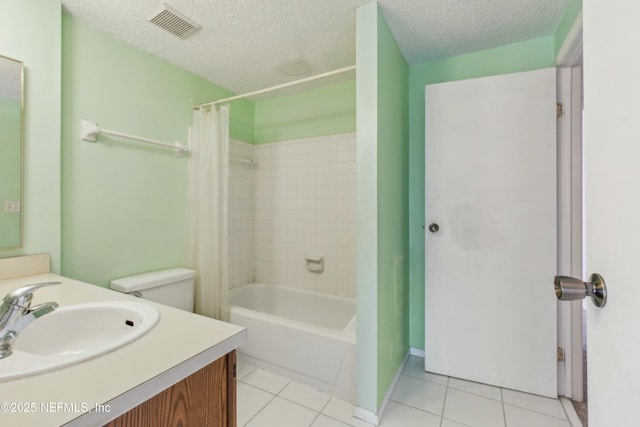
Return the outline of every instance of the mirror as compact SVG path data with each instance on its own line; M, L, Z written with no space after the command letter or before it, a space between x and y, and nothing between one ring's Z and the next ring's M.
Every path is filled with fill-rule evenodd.
M0 55L0 249L21 247L22 233L22 144L23 122L23 62Z

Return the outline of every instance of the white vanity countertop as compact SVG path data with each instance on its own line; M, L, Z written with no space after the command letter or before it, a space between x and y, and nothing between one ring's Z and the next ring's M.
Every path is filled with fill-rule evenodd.
M104 355L64 368L24 378L0 382L0 425L5 426L97 426L106 423L238 347L246 341L246 330L238 326L193 314L100 287L52 274L41 274L0 281L0 298L12 290L24 285L52 281L61 281L61 285L41 288L34 292L33 305L49 301L57 302L60 306L99 301L135 300L156 306L161 314L157 325L138 340ZM96 405L101 405L102 411L95 411Z

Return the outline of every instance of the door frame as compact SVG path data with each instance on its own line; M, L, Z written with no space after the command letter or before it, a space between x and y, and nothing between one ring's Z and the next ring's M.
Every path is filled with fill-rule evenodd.
M583 176L582 141L582 106L583 102L582 79L582 12L580 12L556 57L556 62L558 69L558 102L563 104L563 115L558 118L558 274L585 279L584 265ZM585 379L583 373L583 351L584 341L583 300L568 302L558 302L558 347L564 349L564 361L558 361L558 395L567 397L576 401L583 401L583 386Z

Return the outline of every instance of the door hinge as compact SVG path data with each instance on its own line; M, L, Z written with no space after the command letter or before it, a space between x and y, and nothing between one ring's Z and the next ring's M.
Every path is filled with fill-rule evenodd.
M557 350L557 361L560 362L564 362L565 360L564 348L558 347Z
M557 117L562 117L564 113L564 108L563 103L559 102L557 102L556 107L556 113Z

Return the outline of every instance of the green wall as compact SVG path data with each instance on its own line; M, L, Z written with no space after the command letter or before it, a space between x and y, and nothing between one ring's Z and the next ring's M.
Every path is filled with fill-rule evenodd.
M19 201L21 196L21 172L20 168L21 162L15 161L21 157L21 112L22 106L19 99L0 97L0 247L18 247L20 243L21 228L19 212L4 212L3 201Z
M424 86L428 84L528 71L555 66L555 58L582 9L582 0L569 0L563 17L555 34L526 41L464 55L412 66L410 70L410 148L409 152L410 174L410 259L410 346L424 350L424 282L425 278L424 265L424 190L425 168L424 137L425 133L424 124Z
M308 90L297 94L259 101L255 102L255 144L352 132L356 130L356 113L355 80Z
M171 150L100 135L97 143L84 142L80 137L80 120L95 120L102 128L169 142L176 141L186 143L194 104L229 96L231 93L177 67L93 29L67 14L63 14L62 61L63 68L62 149L62 219L63 275L103 286L115 278L142 272L185 265L185 219L187 176L187 157L177 159ZM231 137L251 142L253 138L253 102L237 101L231 108Z
M377 136L378 118L377 97L378 61L377 38L377 6L374 4L358 8L356 18L356 42L357 128L357 177L356 208L357 222L356 245L356 290L357 294L356 317L357 324L356 355L356 405L374 413L378 412L378 299L378 271L377 267L378 255L378 208L377 173L378 161Z
M424 248L425 160L425 97L424 86L428 84L534 70L555 66L555 39L553 35L465 55L417 65L410 68L410 92L409 96L410 110L409 185L411 197L409 202L410 210L410 223L409 227L410 253L410 346L424 350L424 306L425 296L424 291L425 275L424 266L425 252Z
M47 253L51 255L52 271L60 273L61 252L60 225L61 216L60 193L60 168L61 58L61 8L59 0L0 0L0 54L23 61L25 68L24 133L24 164L23 237L22 249L0 250L0 258L27 254Z
M409 312L408 299L409 291L408 268L409 191L408 182L409 154L409 68L380 10L378 16L378 203L378 329L379 339L378 346L379 374L378 404L380 404L397 370L407 353L409 345Z
M79 120L93 119L106 128L159 139L185 141L193 104L225 96L231 93L183 70L96 31L62 13L57 0L0 0L0 54L25 61L26 72L24 156L24 241L21 250L0 250L0 257L45 252L52 254L52 270L61 272L61 244L64 252L63 274L104 286L115 277L184 263L184 210L186 179L186 159L176 159L170 151L102 138L96 145L79 140ZM405 236L409 239L410 346L424 349L424 84L552 67L555 55L581 9L582 0L570 0L556 35L410 67L408 71L408 95L394 87L407 78L388 29L375 5L364 6L358 13L357 80L298 94L254 103L239 100L232 104L231 137L257 143L353 131L357 113L359 178L358 286L359 404L374 411L385 390L383 383L392 374L406 331L399 327L403 320L404 283ZM402 220L404 171L409 170L409 226ZM409 145L406 156L401 124L408 104ZM383 316L399 314L388 324ZM401 116L387 121L386 116L397 113ZM354 89L358 86L356 114ZM61 116L63 129L62 148L60 138ZM65 92L61 103L61 81Z
M408 200L409 112L408 108L409 68L376 2L357 9L357 140L358 172L357 295L357 405L376 414L395 375L409 349L408 300Z
M293 95L283 96L255 102L255 127L254 141L257 144L349 132L354 132L356 128L356 81L347 82L305 91ZM540 63L541 56L547 57L543 60L548 61L550 53L547 49L552 36L556 54L559 50L582 7L582 0L568 0L568 4L555 35L489 50L484 53L475 53L432 63L432 71L440 76L434 76L435 81L445 81L492 74L494 69L508 69L515 58L509 50L516 50L524 49L523 52L533 52L533 58L526 58L522 55L517 59L523 61L523 66ZM459 61L468 61L473 70L465 70ZM428 67L426 63L411 68ZM499 62L494 65L491 61Z
M582 10L582 0L568 0L567 6L555 34L555 53L557 54L562 46L571 28Z

